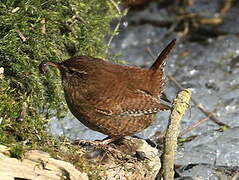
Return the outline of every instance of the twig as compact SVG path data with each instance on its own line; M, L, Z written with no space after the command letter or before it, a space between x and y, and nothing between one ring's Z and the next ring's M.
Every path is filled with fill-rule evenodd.
M222 122L216 118L215 114L205 109L202 104L197 103L197 102L192 96L191 100L195 105L198 109L211 119L212 121L220 126L225 126L226 128L230 128L230 126ZM168 75L168 78L181 90L183 90L183 88L172 75Z
M155 60L156 57L154 56L152 51L148 46L146 49L146 53L147 51L148 53L152 59L153 60Z
M110 0L113 5L114 5L117 10L120 15L121 13L120 9L114 0Z
M220 10L219 12L220 16L224 16L230 9L232 6L232 0L224 0L223 5Z
M0 67L0 80L4 78L4 68L2 67Z
M121 22L121 18L120 17L119 21L115 27L111 36L107 44L108 49L107 47L106 52L107 54L109 49L109 48L112 41L114 37L120 26ZM117 3L113 1L115 0L110 0L110 1L115 7L118 12L119 15L121 15L121 11L117 4L115 4Z
M211 18L201 18L198 20L198 24L209 25L217 25L222 23L223 21L224 20L220 17L215 17Z
M178 36L182 38L185 37L186 37L187 33L188 35L189 33L190 28L189 30L190 26L189 28L189 23L187 20L185 23L184 21L184 26L182 27L184 27L183 31L180 32L179 31Z
M180 137L191 131L196 128L203 123L209 120L210 120L210 116L208 116L196 122L188 127L184 129L179 133L179 137ZM158 136L157 134L157 138L160 140L163 139L166 133L166 131L162 131Z
M46 23L45 18L42 18L40 22L42 25L41 30L42 34L46 34L46 28L45 21Z
M237 180L239 177L239 172L237 172L232 178L231 180Z
M26 41L26 37L19 31L21 30L16 30L16 31L18 34L21 40L24 42Z
M173 180L174 178L174 163L175 155L177 147L177 140L179 132L180 127L181 119L185 113L186 109L188 108L189 102L191 96L191 92L189 89L185 89L179 93L174 101L173 105L173 109L171 113L167 130L164 140L164 151L162 157L162 167L157 177L158 178L163 176L163 180Z
M108 50L113 39L115 35L115 34L118 30L120 26L121 22L121 21L120 19L116 26L107 44L107 48L108 47L106 51L107 51L106 54L107 52L108 54Z
M199 110L201 110L201 112L202 112L209 117L210 117L211 120L220 126L225 126L226 128L230 128L230 126L224 123L217 119L215 115L213 115L215 114L211 112L206 110L201 104L197 104L197 103L195 100L194 103Z
M210 116L208 116L200 120L195 123L184 129L180 132L179 137L180 137L191 131L199 126L203 123L209 120L210 120Z
M21 112L19 118L16 120L20 121L23 121L25 117L27 112L28 106L26 102L23 102L21 109Z
M17 7L15 8L10 12L15 13L19 10L20 10L20 7Z

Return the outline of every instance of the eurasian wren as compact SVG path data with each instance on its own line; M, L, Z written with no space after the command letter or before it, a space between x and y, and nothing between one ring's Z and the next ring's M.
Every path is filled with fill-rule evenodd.
M176 40L172 40L160 54L152 66L148 69L114 64L94 57L82 56L74 57L60 63L43 61L39 67L41 72L45 74L47 65L51 65L58 68L61 74L63 87L66 101L70 110L75 117L86 126L93 130L100 132L109 136L114 139L119 139L125 136L129 136L141 131L149 126L155 119L157 112L170 109L170 107L162 103L160 98L162 94L165 81L164 71L165 63L165 59L175 45Z

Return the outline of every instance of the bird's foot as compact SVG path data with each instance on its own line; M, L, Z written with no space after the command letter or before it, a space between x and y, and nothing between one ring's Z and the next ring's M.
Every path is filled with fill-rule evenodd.
M89 140L77 140L73 141L73 144L78 145L96 145L94 146L108 145L113 142L115 142L120 140L122 139L116 138L112 138L108 137L102 140L97 140L93 141Z
M107 138L100 141L81 140L77 140L73 142L74 145L78 145L82 147L85 151L85 157L88 159L92 160L96 160L100 162L102 162L107 159L107 158L112 157L119 159L126 159L132 157L136 158L138 160L143 160L148 159L144 153L139 150L138 151L139 145L139 141L136 140L138 139L132 138L134 139L124 138L120 138L122 139L116 138Z
M104 138L106 139L93 141L89 140L76 140L71 144L78 145L85 147L87 146L89 147L93 147L95 148L104 150L117 153L121 153L121 151L117 150L115 145L112 143L117 141L120 139L112 138Z

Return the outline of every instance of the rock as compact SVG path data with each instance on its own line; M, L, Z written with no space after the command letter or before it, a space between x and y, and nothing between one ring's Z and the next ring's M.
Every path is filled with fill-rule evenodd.
M49 154L42 151L34 150L33 150L26 153L23 160L19 160L15 158L11 158L5 155L1 152L0 153L0 174L1 180L14 180L18 178L18 179L37 180L60 180L64 179L77 180L88 180L88 177L86 173L83 173L78 170L71 164L70 163L59 160L52 158L51 158Z
M98 175L107 179L144 179L148 180L155 179L158 172L161 167L158 150L150 146L145 140L134 138L128 138L115 145L115 147L107 150L93 147L93 152L99 150L100 153L93 153L97 156L86 159L86 164L92 166L90 169L95 171L99 171ZM9 157L9 150L6 146L0 145L0 174L1 180L14 180L17 178L31 180L60 180L64 179L75 180L89 180L87 173L91 174L91 172L82 172L77 169L71 163L55 159L45 152L37 150L31 150L25 153L22 160L17 160L19 159ZM83 147L85 155L86 156L92 148L88 147Z
M116 147L120 150L125 152L124 153L123 157L111 156L107 162L107 163L102 166L105 170L105 172L101 174L108 177L106 178L108 179L119 179L123 180L128 179L134 179L141 180L139 179L150 180L155 179L157 174L161 167L161 164L159 156L158 150L149 145L145 140L130 137L130 138L124 140L120 148L119 146ZM142 153L144 157L144 161L136 156L136 152L141 153Z

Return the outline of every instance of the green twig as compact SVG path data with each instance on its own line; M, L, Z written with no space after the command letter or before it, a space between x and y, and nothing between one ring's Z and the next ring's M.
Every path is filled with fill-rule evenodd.
M164 140L164 152L162 156L162 166L161 170L158 175L158 177L163 177L164 180L173 180L174 178L174 163L175 155L177 147L177 138L179 134L181 118L182 118L187 108L188 108L189 102L191 95L191 91L188 89L184 89L184 90L180 92L174 100L173 107L173 109L171 113L167 130Z

